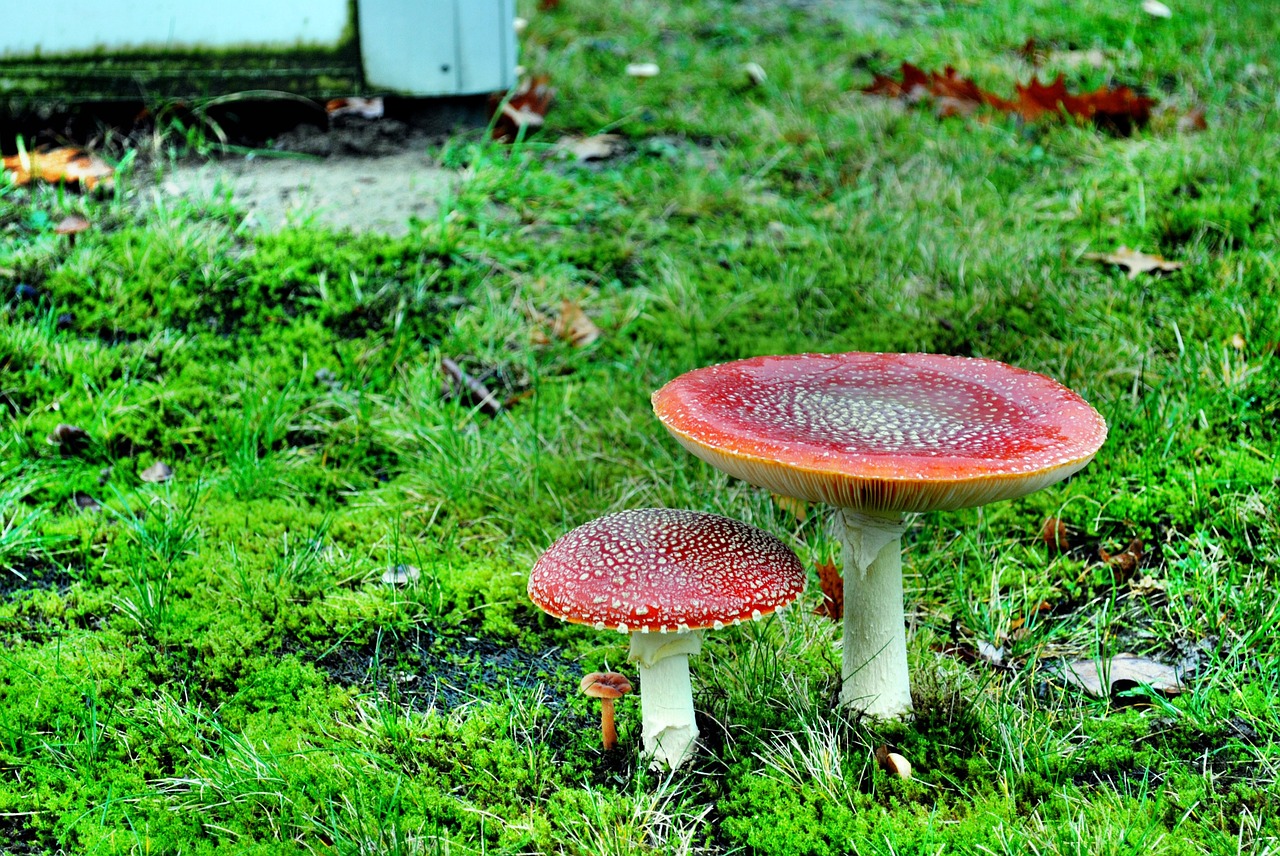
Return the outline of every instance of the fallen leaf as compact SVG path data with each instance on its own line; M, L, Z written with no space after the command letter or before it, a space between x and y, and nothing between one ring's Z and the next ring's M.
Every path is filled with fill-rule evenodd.
M1143 11L1152 16L1167 19L1172 17L1172 10L1165 4L1159 0L1143 0L1141 7Z
M384 101L382 97L365 98L361 97L332 98L325 105L325 111L331 119L347 116L352 116L370 120L382 118L385 112Z
M1069 529L1067 525L1061 518L1050 516L1045 518L1041 528L1040 540L1048 546L1051 552L1066 552L1070 547Z
M1143 542L1135 537L1122 552L1113 554L1099 546L1099 558L1111 568L1116 582L1124 582L1131 578L1141 562L1143 554Z
M1238 351L1244 351L1247 344L1243 335L1239 333L1234 333L1229 341L1232 348Z
M1052 83L1045 84L1034 78L1026 85L1016 85L1016 94L1012 111L1029 123L1047 117L1058 117L1064 115L1091 122L1097 126L1122 134L1130 133L1135 127L1146 126L1156 100L1138 95L1128 87L1111 88L1101 87L1093 92L1077 95L1067 91L1064 76L1060 74Z
M1005 111L1012 106L1009 102L980 89L974 81L960 77L953 67L947 66L943 72L927 72L907 62L902 62L900 69L902 77L901 82L879 74L873 75L873 83L860 91L867 94L900 99L908 103L931 102L940 117L971 114L984 104Z
M417 567L407 564L400 564L387 569L381 576L381 583L390 586L401 587L415 583L420 579L421 573Z
M1166 260L1162 256L1145 254L1139 251L1122 246L1112 253L1085 253L1083 258L1112 264L1128 269L1128 279L1133 279L1143 273L1155 271L1170 272L1181 269L1185 263Z
M24 185L35 179L53 183L62 182L79 185L86 190L93 190L97 185L110 186L113 180L114 170L101 159L79 148L63 147L44 152L24 152L3 158L3 168L14 185Z
M815 614L839 622L843 619L843 577L834 562L816 562L816 569L823 598L821 603L815 610Z
M860 90L866 94L903 100L908 103L931 103L940 117L971 114L981 107L989 107L1002 112L1014 114L1027 121L1066 116L1092 122L1097 126L1123 134L1148 123L1155 100L1137 94L1127 87L1111 88L1103 87L1090 93L1074 94L1068 91L1062 75L1047 85L1034 76L1030 83L1016 86L1015 97L1011 100L983 90L974 81L959 76L954 67L948 66L941 72L927 72L905 61L901 66L902 81L874 73L872 84ZM1023 47L1035 56L1036 46L1030 43Z
M565 137L556 145L560 151L572 156L579 162L584 162L604 160L619 154L625 150L625 140L621 135L611 134L599 134L587 137Z
M499 96L492 96L490 100L495 113L492 137L496 140L511 142L529 135L542 127L545 122L545 117L555 96L555 89L550 86L550 78L546 74L523 79L509 98L503 99Z
M59 422L46 440L51 445L56 445L69 452L76 452L88 445L90 439L88 433L78 426Z
M97 500L88 493L78 492L73 495L73 500L78 510L91 512L101 510L101 505Z
M174 472L170 466L163 462L159 461L142 471L139 475L140 479L144 482L151 483L161 483L166 482L173 478Z
M1064 664L1061 676L1068 683L1095 697L1107 697L1142 686L1148 686L1153 690L1167 696L1179 694L1185 689L1179 669L1150 659L1123 652L1101 664L1094 660L1080 660Z
M990 642L979 639L976 644L976 652L979 659L997 667L1002 667L1004 663L1005 652L1003 646L997 646Z
M1204 108L1197 107L1190 110L1178 118L1176 125L1177 130L1182 133L1192 133L1207 130L1207 120Z
M655 63L631 63L626 66L625 72L628 76L638 78L650 78L658 76L660 72L660 67Z
M532 337L535 345L549 345L554 338L578 347L586 347L599 339L601 332L578 304L568 300L562 300L558 316L551 322L551 331L550 336L541 329L535 329ZM535 320L545 323L547 318L535 312Z

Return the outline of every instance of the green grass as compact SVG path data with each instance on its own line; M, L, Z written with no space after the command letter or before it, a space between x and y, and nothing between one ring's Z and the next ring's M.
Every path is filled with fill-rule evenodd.
M513 148L462 135L435 151L459 181L439 214L402 239L329 234L315 229L246 235L229 206L156 200L137 165L106 197L0 186L0 853L432 853L1280 853L1280 605L1280 430L1280 124L1274 106L1280 26L1268 3L1185 1L1161 21L1129 4L989 1L893 6L875 31L851 30L847 3L565 1L555 13L528 12L523 62L551 74L560 94L543 133ZM1057 377L1100 408L1112 431L1097 460L1069 483L986 509L917 516L904 537L910 649L919 712L912 723L859 722L834 710L837 627L813 614L816 590L786 614L714 635L691 667L705 745L688 768L664 778L639 765L639 701L619 701L621 752L601 757L597 709L574 690L582 672L626 663L621 638L552 622L526 601L525 576L539 552L570 527L618 509L664 504L731 514L783 537L810 566L834 553L820 512L802 521L683 453L650 414L649 393L676 374L708 363L764 353L842 350L931 351L996 358ZM1032 74L1016 50L1031 36L1051 51L1101 49L1105 66L1066 69L1071 86L1135 85L1178 111L1205 106L1209 130L1179 134L1168 117L1129 139L1066 124L952 118L856 94L875 71L948 65L1002 93ZM1060 661L1128 652L1195 664L1186 694L1135 705L1087 699L1053 679ZM1119 582L1083 550L1051 555L1037 536L1046 514L1066 518L1089 548L1145 542L1140 580ZM563 299L580 303L604 333L594 345L534 345L535 314L553 315ZM443 393L442 358L457 359L512 405L495 418ZM1125 244L1187 263L1181 272L1132 279L1081 257ZM552 149L561 134L623 133L627 153L598 165L573 165ZM871 757L885 743L911 759L914 780L889 779ZM980 640L1005 646L1004 668L942 653ZM70 248L50 225L74 209L96 225ZM75 452L45 442L59 422L83 427L90 440ZM420 568L418 584L392 589L380 576L401 563ZM158 486L138 478L156 460L172 465L176 478ZM658 78L626 78L630 61L659 62ZM763 86L747 87L744 62L767 69Z

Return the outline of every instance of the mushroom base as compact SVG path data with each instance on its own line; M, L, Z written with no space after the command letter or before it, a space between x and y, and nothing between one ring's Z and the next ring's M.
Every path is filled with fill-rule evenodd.
M883 718L902 717L912 711L906 644L904 602L901 566L901 534L906 527L899 516L881 517L845 511L837 517L843 524L844 601L841 704Z
M699 732L695 723L691 684L688 667L688 656L699 652L701 647L701 632L694 631L678 634L632 633L629 660L638 664L642 714L642 737L645 754L651 758L651 769L675 769L691 755Z

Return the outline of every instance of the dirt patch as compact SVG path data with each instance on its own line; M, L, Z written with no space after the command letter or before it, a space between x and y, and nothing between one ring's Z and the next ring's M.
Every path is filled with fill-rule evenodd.
M11 602L27 592L46 589L66 590L71 584L73 578L66 568L37 562L27 562L18 567L8 569L0 568L0 602Z
M408 234L411 219L426 219L436 215L439 197L455 185L456 174L435 164L422 143L390 154L364 155L339 154L324 158L308 156L275 157L258 155L196 164L179 164L161 181L161 193L171 198L184 198L203 202L229 199L245 216L245 224L255 229L273 230L292 225L319 225L339 231L376 232L397 236Z
M342 686L374 686L385 692L393 692L415 709L452 709L479 699L501 698L509 692L541 690L543 703L555 710L563 709L569 692L576 692L582 673L581 665L561 655L557 649L545 649L532 652L475 636L440 636L418 634L381 640L358 646L344 646L331 651L316 663Z

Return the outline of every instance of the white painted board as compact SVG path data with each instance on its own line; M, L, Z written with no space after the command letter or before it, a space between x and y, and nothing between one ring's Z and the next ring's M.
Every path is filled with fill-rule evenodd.
M218 0L214 2L191 2L187 0L42 0L29 4L15 2L14 14L5 14L0 31L0 57L4 59L77 53L245 47L284 47L337 45L349 22L349 0Z

